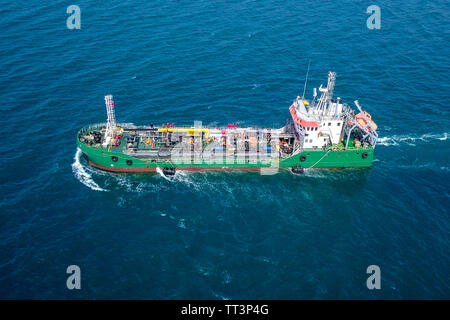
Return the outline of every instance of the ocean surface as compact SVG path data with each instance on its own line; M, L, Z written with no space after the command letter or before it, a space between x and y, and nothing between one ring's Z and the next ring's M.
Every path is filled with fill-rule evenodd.
M35 299L185 299L377 299L450 298L449 230L450 186L450 78L450 11L448 1L249 1L76 1L81 10L81 30L69 30L66 25L68 1L29 1L4 2L0 7L0 131L3 141L0 147L0 299L28 298ZM104 94L114 94L117 121L141 125L164 122L190 124L199 119L204 125L283 126L289 116L288 106L302 91L309 59L311 64L306 95L311 98L313 88L326 83L327 71L337 71L335 94L350 104L357 98L379 125L379 140L372 169L309 171L300 177L284 172L271 176L242 172L177 173L171 180L156 174L111 174L90 167L76 150L76 131L85 125L106 121ZM366 8L373 3L381 7L381 30L368 30ZM368 265L378 265L381 270L381 290L369 290L366 285ZM67 266L78 265L81 270L81 290L67 290Z

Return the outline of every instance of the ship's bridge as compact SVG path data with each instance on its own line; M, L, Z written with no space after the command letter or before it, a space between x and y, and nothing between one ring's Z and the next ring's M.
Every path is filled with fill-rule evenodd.
M318 87L321 94L320 98L316 99L318 93L314 88L314 100L308 101L301 97L297 97L289 109L293 120L297 137L302 143L303 147L308 148L313 148L322 147L327 144L334 144L339 143L342 135L342 130L345 125L345 119L350 109L344 104L340 98L333 99L333 91L336 74L330 71L328 75L328 82L327 87Z

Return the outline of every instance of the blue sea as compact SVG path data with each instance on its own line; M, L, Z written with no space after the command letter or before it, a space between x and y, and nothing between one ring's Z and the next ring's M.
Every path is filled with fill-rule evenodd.
M450 78L450 10L448 1L303 1L299 0L183 1L28 1L7 1L0 6L0 133L3 141L0 145L0 299L422 299L450 298L450 215ZM142 125L166 123L190 124L199 119L206 125L220 126L235 122L240 126L282 127L290 116L288 106L302 93L309 59L311 63L306 94L310 98L314 87L325 85L328 70L337 71L335 94L351 105L356 98L370 112L380 128L373 168L354 170L311 170L298 177L284 171L267 177L254 172L218 172L178 173L170 180L157 174L112 174L92 168L76 150L77 130L86 125L106 121L104 94L114 94L117 121ZM74 3L81 8L81 29L68 30L66 8ZM81 289L68 290L66 267L77 264L81 271ZM381 29L368 29L366 8L375 3L381 10ZM368 290L366 283L369 265L378 265L381 271L381 289Z

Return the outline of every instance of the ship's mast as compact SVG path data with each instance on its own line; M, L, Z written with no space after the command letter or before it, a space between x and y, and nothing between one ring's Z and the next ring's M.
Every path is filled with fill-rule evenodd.
M113 138L114 134L114 130L116 127L115 112L114 107L114 103L112 99L114 97L111 95L106 95L105 98L105 102L107 113L107 121L105 137L105 143L108 144L111 138Z
M328 82L327 86L328 92L327 98L328 96L328 101L332 99L333 98L333 94L334 86L336 78L336 73L331 71L329 71L328 76Z
M324 114L326 113L329 103L333 96L334 84L335 84L336 74L335 72L329 71L328 76L328 81L327 86L326 88L320 87L319 90L322 94L318 102L318 110L323 111L320 113Z

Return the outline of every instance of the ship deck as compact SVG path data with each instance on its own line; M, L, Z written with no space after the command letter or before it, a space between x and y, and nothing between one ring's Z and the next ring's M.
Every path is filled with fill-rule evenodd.
M263 128L239 128L235 127L217 128L171 127L141 127L131 128L123 127L121 134L116 136L111 146L103 146L105 127L94 127L83 128L78 136L92 147L106 150L110 152L118 152L127 154L134 157L145 159L152 158L190 159L194 157L204 160L213 159L219 157L230 157L246 159L257 159L261 162L270 161L275 157L280 159L288 157L299 147L295 135L284 128L279 129ZM103 138L95 140L95 132Z

